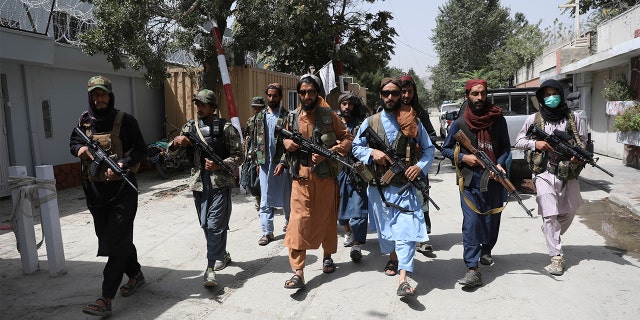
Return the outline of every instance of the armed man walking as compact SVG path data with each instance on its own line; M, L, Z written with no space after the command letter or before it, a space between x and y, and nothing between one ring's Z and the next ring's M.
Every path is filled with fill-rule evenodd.
M260 184L257 170L257 166L255 163L255 151L254 151L256 142L254 138L255 134L255 129L257 124L256 117L264 110L266 105L263 97L256 96L252 98L251 103L252 116L248 118L245 130L244 151L245 161L242 166L240 185L250 192L255 199L255 207L259 212L261 199Z
M276 126L283 126L287 119L289 111L281 105L283 90L282 84L277 83L268 84L266 91L268 106L264 111L257 114L255 118L255 124L252 139L253 140L251 153L255 155L254 161L259 167L259 177L261 190L260 217L262 235L258 241L258 245L265 246L274 240L274 219L276 207L282 207L285 219L282 231L286 232L290 214L290 202L292 181L284 160L284 148L281 135L276 130Z
M377 230L380 248L383 254L389 254L389 259L384 268L384 273L389 276L399 275L397 292L398 296L415 296L415 289L408 281L408 274L413 272L416 243L428 240L424 214L417 195L418 191L414 185L404 188L411 181L423 179L422 175L427 173L434 157L434 148L424 127L416 117L410 105L401 105L401 81L396 78L383 78L380 83L379 94L384 103L382 111L366 119L361 125L353 144L353 153L356 158L369 166L374 176L367 190L373 227ZM392 167L404 164L405 158L409 162L403 172L391 172ZM390 148L389 155L380 149ZM418 153L419 148L422 152Z
M525 150L525 156L533 172L533 178L537 195L538 212L542 217L542 228L551 259L551 263L545 268L552 275L561 276L565 269L565 260L562 246L561 237L569 228L578 209L583 204L578 177L584 166L577 158L555 153L553 147L546 141L529 136L529 131L532 125L549 134L554 134L555 129L564 132L570 138L572 144L584 149L586 140L585 130L578 118L577 114L572 114L564 100L563 90L559 82L555 80L545 80L536 92L536 96L540 104L540 111L529 116L526 120L516 139L516 147Z
M362 179L355 171L350 168L345 166L338 176L338 180L340 188L340 197L339 224L344 226L345 230L345 238L344 247L351 247L350 254L351 261L357 262L362 259L361 245L364 245L366 241L368 218L368 198L366 194L367 182ZM350 92L346 92L339 96L340 112L340 116L351 133L355 135L366 115L361 99ZM349 160L357 160L350 151L348 155Z
M103 76L94 76L88 80L88 108L80 117L78 124L81 134L74 131L70 138L70 152L81 159L82 183L88 208L93 217L95 232L98 238L98 256L107 256L108 259L103 271L102 294L96 301L82 309L84 313L102 317L111 315L112 309L112 302L125 273L129 278L128 282L120 288L120 294L124 297L131 296L145 281L137 256L137 251L133 241L133 227L138 205L137 185L134 173L142 160L146 157L146 146L136 119L131 115L114 108L115 99L111 81ZM115 157L117 165L126 172L126 177L119 176L114 172L119 168L108 168L104 160L98 163L93 150L80 138L82 134L99 143L99 147L110 157ZM99 165L93 173L90 169L94 163Z
M189 180L189 185L194 197L194 201L200 224L204 232L207 249L207 264L204 274L204 287L215 287L218 283L214 272L224 269L231 260L230 254L226 251L227 243L227 233L232 208L231 203L231 189L235 184L233 172L243 161L243 156L240 135L234 126L216 114L217 104L213 91L205 89L198 92L192 99L197 109L198 121L190 120L183 127L180 135L174 138L168 147L170 151L175 151L179 148L185 148L193 166Z
M336 267L331 255L337 251L337 223L339 200L337 178L340 169L336 162L300 146L301 145L286 137L283 141L287 153L286 157L293 180L291 198L291 213L284 243L289 249L289 260L291 268L295 273L283 286L289 289L296 289L305 287L304 270L307 250L322 247L323 252L322 267L323 273L333 273ZM319 78L310 74L304 74L297 83L297 90L301 102L298 108L289 114L286 129L292 132L299 133L314 144L334 151L343 156L350 151L353 137L344 124L321 96L322 86Z
M465 87L465 98L467 102L467 108L459 118L451 124L450 133L445 140L442 151L443 156L454 161L457 174L457 183L460 189L460 199L463 216L462 232L463 236L463 255L465 264L468 270L463 278L457 281L466 288L471 288L483 285L483 281L478 266L478 262L484 265L489 265L493 264L492 250L497 242L503 206L504 194L504 187L498 182L494 180L494 173L488 174L482 161L460 143L456 143L455 133L462 132L468 139L472 147L480 151L484 152L501 173L506 174L505 163L510 153L510 142L505 118L503 117L501 108L487 101L487 81L479 79L467 80ZM486 180L487 176L492 179Z

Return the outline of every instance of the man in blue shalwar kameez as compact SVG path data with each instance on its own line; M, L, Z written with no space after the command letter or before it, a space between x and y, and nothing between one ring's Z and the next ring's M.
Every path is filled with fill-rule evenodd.
M382 254L390 254L390 259L385 267L385 274L391 276L399 274L399 286L396 293L400 296L415 295L415 289L408 283L407 274L413 272L416 243L428 240L424 214L419 201L416 188L412 185L399 195L398 192L404 185L422 175L426 175L434 157L434 148L424 127L416 118L415 112L409 106L401 104L401 84L398 78L383 78L379 89L380 97L384 103L383 110L363 122L353 143L353 153L355 157L370 167L374 177L367 190L372 227L376 228ZM397 174L390 179L385 179L384 175L390 163L390 158L380 150L369 147L372 142L363 133L370 126L401 159L409 159L408 168L403 174Z

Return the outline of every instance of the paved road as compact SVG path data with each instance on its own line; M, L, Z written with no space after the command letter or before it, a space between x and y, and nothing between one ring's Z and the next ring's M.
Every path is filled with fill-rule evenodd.
M297 292L282 288L290 274L286 248L282 246L283 233L276 232L277 240L265 247L258 246L260 223L251 198L236 189L233 196L233 212L228 247L234 261L218 274L219 286L211 290L202 287L202 274L206 263L204 237L198 225L190 192L185 191L186 175L176 175L172 181L159 180L153 171L140 174L141 193L135 232L135 241L147 283L131 297L114 299L114 319L414 319L419 317L457 319L491 318L496 319L630 319L640 314L640 262L606 245L605 239L582 223L579 216L564 238L568 270L562 277L549 276L543 269L549 262L538 218L528 218L517 204L509 204L503 214L500 238L494 251L495 265L481 269L486 284L473 292L463 291L456 281L466 272L462 259L461 214L453 170L444 162L440 174L432 177L432 197L443 209L432 213L433 229L431 242L436 250L432 256L417 254L412 284L417 285L418 297L403 301L396 296L397 278L385 276L382 271L387 258L380 254L376 234L369 233L362 263L350 262L348 249L340 246L334 259L337 263L336 273L326 275L321 272L321 250L309 251L306 273L307 289ZM93 301L100 291L101 273L106 258L95 256L97 245L91 217L85 207L81 188L61 190L58 195L67 268L67 275L49 278L44 246L39 250L41 270L31 275L23 275L13 233L0 230L0 314L3 319L90 319L80 311L86 303ZM588 200L601 200L610 194L583 182L583 197ZM535 208L535 201L531 195L523 195L528 207ZM276 231L282 227L284 218L280 214L276 218ZM10 206L3 200L2 212L6 215Z

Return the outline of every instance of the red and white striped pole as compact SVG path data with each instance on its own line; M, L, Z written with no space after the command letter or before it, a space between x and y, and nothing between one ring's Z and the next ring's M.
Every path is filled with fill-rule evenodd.
M215 42L218 64L222 80L231 123L239 131L241 142L243 145L243 135L237 112L233 93L229 74L224 53L224 49L222 45L222 38L216 20L212 18L212 26L211 32Z
M339 88L341 93L345 92L344 87L343 75L342 64L341 60L337 57L337 67L339 84ZM335 39L335 43L336 57L340 49L340 40L338 36L336 36Z

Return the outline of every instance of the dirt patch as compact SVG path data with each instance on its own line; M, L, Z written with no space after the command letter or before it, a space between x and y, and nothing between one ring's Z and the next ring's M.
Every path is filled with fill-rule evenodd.
M185 190L188 188L188 184L183 184L163 190L160 191L152 194L153 197L162 198L167 198L172 197Z

